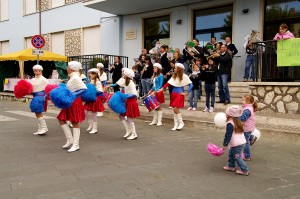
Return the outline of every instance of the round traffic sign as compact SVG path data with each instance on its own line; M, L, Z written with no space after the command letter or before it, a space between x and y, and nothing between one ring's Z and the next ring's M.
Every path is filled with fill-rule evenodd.
M31 41L32 45L36 48L42 48L45 44L45 39L40 35L36 35L32 37Z

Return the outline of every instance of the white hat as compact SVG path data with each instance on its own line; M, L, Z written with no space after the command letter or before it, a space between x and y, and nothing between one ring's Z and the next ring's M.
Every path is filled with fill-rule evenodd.
M80 71L78 70L82 69L82 64L80 62L76 61L72 61L68 62L68 68L69 66L72 70L76 71Z
M102 68L104 68L104 65L101 63L97 63L97 65L95 66Z
M226 112L226 114L232 117L238 117L242 115L242 111L239 106L235 105L228 107L225 112Z
M38 65L34 65L33 68L33 70L43 70L43 67L42 66L37 64Z
M184 69L184 65L180 63L176 63L175 66L176 67L178 67Z
M125 68L124 71L124 75L132 79L134 76L134 71L131 69Z
M152 66L162 69L162 65L158 63L156 63Z
M100 73L100 71L96 68L90 68L92 69L88 70L88 73L92 72L96 73Z

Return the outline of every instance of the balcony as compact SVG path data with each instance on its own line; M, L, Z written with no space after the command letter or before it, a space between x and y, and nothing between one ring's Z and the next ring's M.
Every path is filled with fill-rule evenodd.
M126 0L122 1L118 0L83 0L84 5L90 8L98 10L117 15L127 15L153 11L170 8L172 7L181 6L197 3L212 1L214 0L175 0L177 1L171 0L163 0L165 1L157 0L151 0L153 1L145 0Z

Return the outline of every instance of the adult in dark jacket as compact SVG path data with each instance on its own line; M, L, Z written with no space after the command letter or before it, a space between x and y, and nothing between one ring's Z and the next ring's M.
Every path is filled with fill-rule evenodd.
M230 54L231 54L232 57L238 53L238 51L236 47L231 41L230 37L226 37L225 40L226 46L227 44L227 49L228 49Z
M143 93L144 96L147 95L151 88L151 78L153 75L153 66L151 60L151 59L148 55L145 59L145 63L142 71L141 72L141 81Z
M113 73L112 76L113 84L115 84L122 76L122 71L123 65L120 61L120 57L119 56L115 56L117 57L114 57L114 63L111 67L109 72L112 73ZM120 90L118 85L116 86L112 88L114 88L114 92L116 92Z
M162 66L162 72L164 76L169 72L171 68L170 67L170 62L167 56L167 52L165 51L169 48L165 45L162 45L160 48L160 63ZM166 78L165 80L164 78L164 85L167 81Z
M217 76L218 80L219 97L220 101L216 103L224 103L225 105L230 103L230 95L229 91L228 82L231 72L232 66L232 58L229 52L228 53L227 44L226 46L225 44L221 46L221 54L216 53L213 55L219 59L218 74Z

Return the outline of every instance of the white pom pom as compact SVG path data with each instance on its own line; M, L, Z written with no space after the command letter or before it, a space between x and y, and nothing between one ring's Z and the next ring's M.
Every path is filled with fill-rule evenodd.
M257 129L255 128L251 134L251 135L256 137L257 138L256 141L260 139L261 135L261 132Z
M214 118L214 122L217 127L220 128L225 128L226 124L226 114L222 112L218 112L215 116Z

